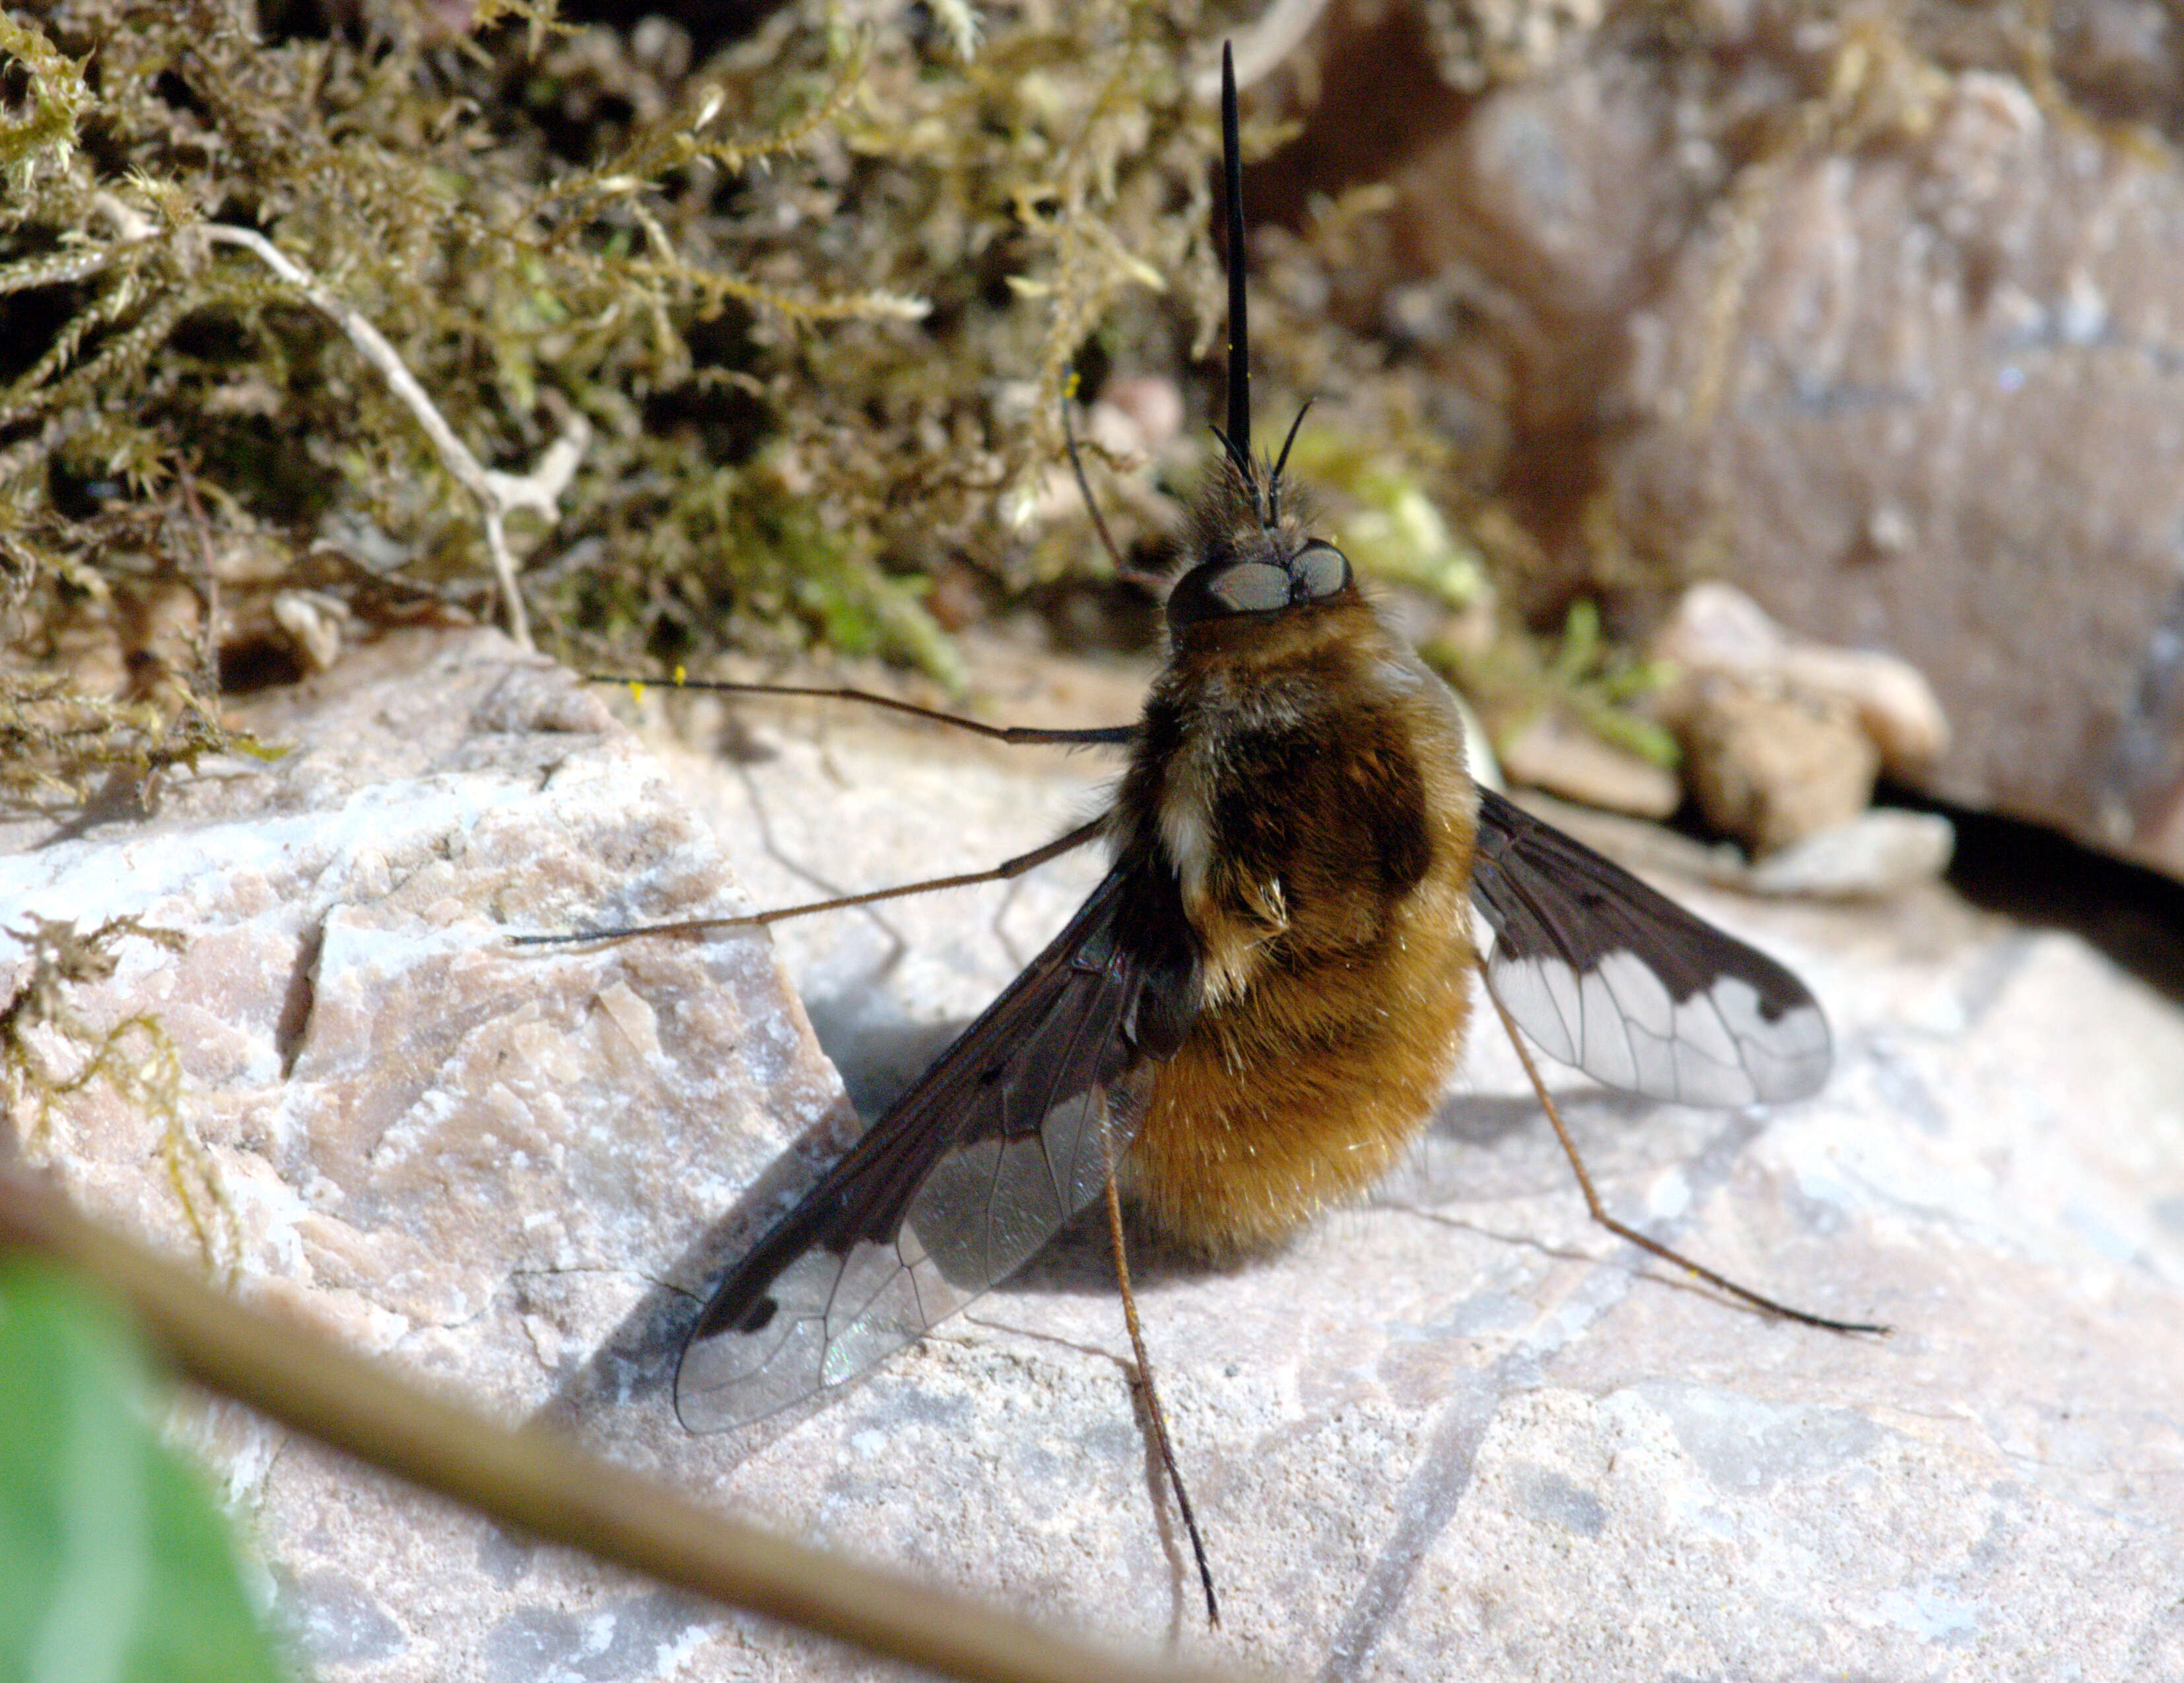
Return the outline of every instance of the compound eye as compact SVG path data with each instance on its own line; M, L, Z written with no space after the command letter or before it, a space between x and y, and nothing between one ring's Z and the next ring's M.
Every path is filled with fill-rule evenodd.
M1226 611L1240 614L1271 612L1288 606L1291 599L1290 575L1279 566L1260 562L1240 562L1223 570L1207 584L1207 594Z
M1342 592L1351 582L1351 570L1346 557L1332 545L1318 539L1307 543L1294 560L1291 569L1296 582L1298 600L1323 601Z

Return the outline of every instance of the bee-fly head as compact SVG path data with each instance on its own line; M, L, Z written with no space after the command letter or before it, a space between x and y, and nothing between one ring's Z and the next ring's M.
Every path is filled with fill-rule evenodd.
M1193 563L1170 594L1165 610L1172 636L1208 619L1269 614L1331 599L1352 588L1350 563L1331 543L1304 536L1293 520L1284 522L1281 504L1284 469L1310 401L1300 409L1275 462L1262 474L1251 453L1249 338L1238 100L1231 49L1223 43L1222 102L1226 253L1228 284L1226 428L1214 428L1227 460L1201 500L1192 550Z

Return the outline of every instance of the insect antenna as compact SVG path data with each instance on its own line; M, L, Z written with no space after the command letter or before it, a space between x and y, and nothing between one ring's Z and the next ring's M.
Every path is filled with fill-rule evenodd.
M1607 1212L1558 1109L1517 1025L1493 988L1484 957L1476 958L1485 993L1494 1007L1576 1176L1592 1220L1618 1237L1685 1270L1702 1281L1763 1312L1830 1331L1886 1336L1893 1330L1887 1325L1844 1321L1795 1308L1741 1285L1612 1217Z
M1284 444L1269 476L1268 488L1268 519L1270 523L1279 520L1279 505L1283 477L1290 453L1304 420L1315 399L1307 397L1300 408L1284 439Z

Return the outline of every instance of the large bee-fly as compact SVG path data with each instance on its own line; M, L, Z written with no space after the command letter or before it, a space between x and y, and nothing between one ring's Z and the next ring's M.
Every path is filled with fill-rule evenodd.
M1224 51L1223 108L1229 293L1227 417L1221 457L1196 500L1183 571L1165 602L1170 652L1135 727L1100 731L983 730L1014 739L1125 745L1129 762L1106 813L1025 858L949 883L1003 876L1098 838L1112 866L1063 931L716 1286L681 1357L675 1398L682 1422L697 1432L739 1426L863 1371L1018 1268L1074 1214L1122 1183L1160 1229L1205 1251L1231 1252L1273 1243L1371 1186L1424 1129L1460 1056L1479 973L1568 1150L1569 1139L1518 1032L1612 1088L1689 1104L1725 1106L1805 1097L1825 1079L1830 1045L1821 1009L1796 977L1469 777L1459 712L1448 689L1373 611L1341 551L1315 534L1283 477L1289 445L1269 465L1252 455L1235 82ZM1705 1269L1608 1217L1570 1149L1591 1212L1613 1231L1763 1310L1839 1331L1880 1331L1787 1308Z

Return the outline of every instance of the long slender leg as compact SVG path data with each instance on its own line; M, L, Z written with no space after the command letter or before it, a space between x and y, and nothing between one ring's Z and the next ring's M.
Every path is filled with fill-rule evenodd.
M661 678L610 674L588 674L586 683L679 689L710 693L786 696L854 701L957 727L992 739L1011 744L1090 746L1127 746L1134 738L1135 726L1117 726L1069 729L1028 727L998 727L874 693L850 688L682 678Z
M1106 1182L1106 1196L1113 1254L1125 1319L1136 1368L1134 1388L1143 1399L1157 1456L1164 1468L1188 1535L1201 1577L1210 1627L1219 1628L1217 1601L1207 1554L1173 1452L1142 1334L1128 1271L1119 1196L1115 1179L1112 1172Z
M919 894L996 881L1009 881L1098 837L1108 821L1103 814L1039 848L985 870L922 881L744 915L693 919L657 924L600 928L562 934L526 934L509 937L511 945L531 945L618 940L643 935L690 933L727 928L765 926L805 915L859 906Z
M1614 1234L1660 1258L1680 1267L1704 1282L1763 1312L1825 1329L1847 1334L1888 1335L1892 1329L1884 1325L1843 1321L1797 1309L1745 1287L1613 1218L1607 1212L1556 1105L1517 1026L1488 984L1485 989L1515 1049L1537 1096L1550 1121L1576 1176L1592 1219ZM1477 961L1483 984L1487 972L1483 957Z

